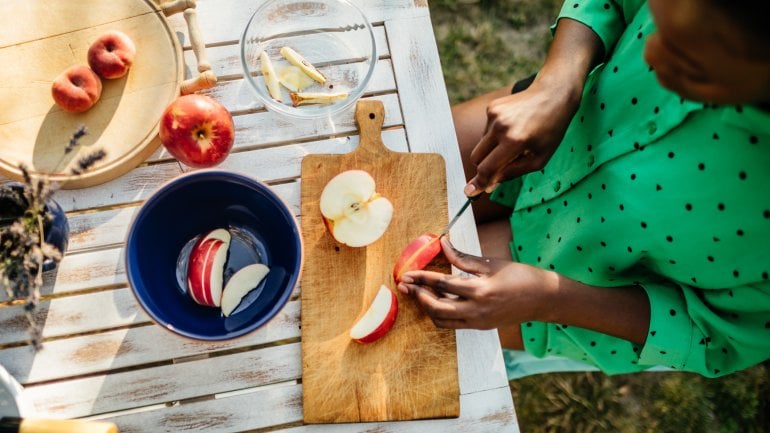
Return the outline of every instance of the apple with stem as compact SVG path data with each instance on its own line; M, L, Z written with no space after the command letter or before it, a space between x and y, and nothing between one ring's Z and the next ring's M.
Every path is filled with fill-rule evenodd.
M423 269L441 252L440 237L434 234L423 234L408 244L402 251L396 261L393 272L393 277L396 284L401 283L401 276L405 273L414 270L419 270Z
M364 344L375 342L387 334L393 326L396 320L398 313L398 300L394 292L384 285L382 285L368 309L354 325L349 332L350 337L357 343Z
M361 247L369 245L379 239L387 229L393 216L393 207L390 201L376 192L374 180L370 174L362 170L349 170L338 174L327 183L320 196L320 207L324 222L333 237L339 242L352 247Z
M242 268L230 277L222 293L221 304L222 314L227 317L233 312L247 294L256 288L268 273L270 268L263 264L252 264Z
M159 134L161 141L170 154L183 163L189 166L199 168L209 167L219 164L228 156L234 141L234 125L232 117L228 110L216 101L208 96L196 94L190 94L176 98L164 111L160 119Z
M219 307L221 302L223 287L224 268L231 239L230 233L224 229L216 229L198 238L191 251L187 271L188 293L195 302L201 305L213 307Z

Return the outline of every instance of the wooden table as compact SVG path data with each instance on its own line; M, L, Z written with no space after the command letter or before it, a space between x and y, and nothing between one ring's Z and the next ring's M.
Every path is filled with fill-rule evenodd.
M67 212L72 231L68 251L56 271L47 273L40 310L46 341L44 350L36 354L25 343L25 320L20 306L0 306L0 362L25 388L25 396L35 409L35 415L44 417L105 419L117 423L122 432L226 432L256 430L348 432L370 431L385 432L518 432L518 427L496 331L457 331L461 416L455 419L369 424L303 425L298 294L269 325L241 339L224 343L198 343L174 336L151 322L133 298L125 276L123 243L130 221L143 201L168 180L190 169L179 164L161 148L136 169L106 184L78 190L60 190L55 197ZM209 58L220 83L206 92L224 104L233 114L237 130L234 151L218 168L243 173L267 182L299 213L300 161L307 153L347 153L359 143L352 108L323 125L286 119L259 106L241 75L238 39L259 0L198 0L197 10ZM462 205L463 174L427 3L423 0L357 0L375 27L379 58L374 76L364 97L383 101L386 113L383 140L392 150L441 153L446 159L450 212ZM478 241L472 216L468 211L452 231L453 243L469 253L479 253ZM184 45L188 64L195 64L184 19L178 14L169 19Z

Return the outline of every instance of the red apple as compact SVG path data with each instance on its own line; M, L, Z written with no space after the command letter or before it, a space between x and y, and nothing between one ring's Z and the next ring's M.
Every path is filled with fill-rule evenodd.
M219 307L221 302L223 287L223 273L231 237L228 231L224 229L216 229L199 238L194 245L190 254L187 271L188 293L196 303L206 306Z
M368 309L360 319L359 319L351 329L349 334L351 338L358 343L363 344L371 343L378 340L388 333L394 324L398 314L398 301L395 293L386 286L382 285Z
M164 111L160 119L159 135L162 142L171 155L188 166L201 168L214 166L220 163L228 156L234 142L234 126L232 117L228 110L216 101L208 96L196 94L191 94L176 98Z
M88 62L91 68L101 77L105 79L110 79L119 78L126 75L133 62L136 51L133 41L125 34L121 32L113 30L103 34L90 46L87 55Z
M244 296L256 288L267 274L270 268L263 264L252 264L242 268L230 277L222 293L221 304L222 314L227 317L233 312L240 303Z
M102 84L100 78L88 67L84 65L74 65L64 71L54 79L51 90L53 99L64 111L72 113L78 113L83 112L89 109L99 100L102 90Z
M393 277L396 283L400 283L402 275L408 271L424 269L441 251L441 247L438 236L434 234L423 234L408 244L401 253L396 261L393 272Z

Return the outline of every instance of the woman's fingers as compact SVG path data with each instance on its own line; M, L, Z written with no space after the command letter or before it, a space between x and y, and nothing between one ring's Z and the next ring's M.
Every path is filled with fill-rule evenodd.
M410 292L413 293L415 298L422 308L433 320L452 321L463 320L467 308L462 300L438 296L435 292L426 287L414 285L406 285L410 287Z
M415 295L419 293L418 289L424 289L426 285L437 293L450 293L468 299L474 297L475 288L472 283L472 279L437 272L425 271L411 271L404 274L399 285L399 290L403 292L406 291L411 294ZM401 289L402 285L406 290Z
M461 252L454 247L449 239L445 236L440 239L443 253L450 263L459 269L465 272L476 275L487 275L491 273L493 260L486 258L472 255Z

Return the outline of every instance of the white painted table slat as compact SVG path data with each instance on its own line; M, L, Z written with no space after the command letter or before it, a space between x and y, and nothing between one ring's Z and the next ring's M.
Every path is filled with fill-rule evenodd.
M58 191L55 198L68 213L71 234L68 251L56 271L46 273L38 315L44 322L45 350L36 353L27 345L22 307L0 302L0 362L25 388L25 395L39 417L103 419L117 423L121 432L203 432L278 431L295 433L314 432L519 432L496 331L457 331L461 416L455 419L332 425L302 425L302 377L299 289L279 315L263 328L240 339L219 343L194 342L174 335L151 322L132 296L125 273L123 244L132 219L143 202L164 183L191 169L176 162L161 146L144 163L117 179L87 189ZM233 153L218 168L250 175L270 185L300 218L300 167L303 156L313 153L350 153L359 143L352 108L324 121L294 120L269 111L256 100L243 77L239 57L241 32L261 0L197 0L198 18L209 61L220 80L215 88L202 91L224 104L233 115L237 130ZM375 72L364 97L381 100L385 105L384 144L394 151L441 153L446 163L450 214L462 205L463 172L426 0L354 0L374 25L378 54ZM453 242L462 250L477 254L479 248L472 213L467 212L452 231ZM195 64L182 14L168 18L172 28L184 47L188 65ZM326 68L327 75L345 74L345 62Z

